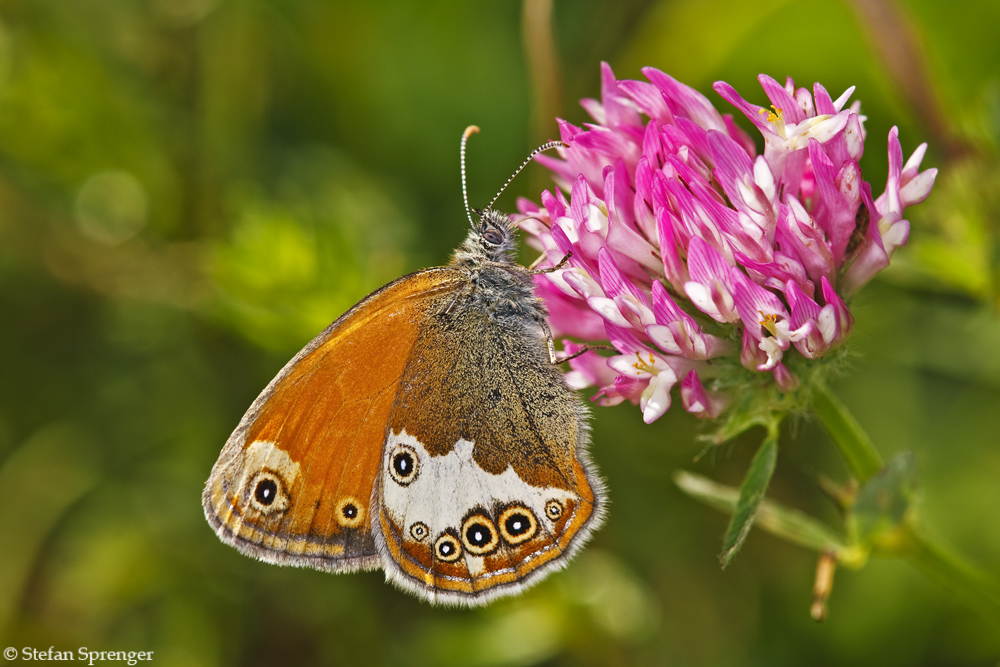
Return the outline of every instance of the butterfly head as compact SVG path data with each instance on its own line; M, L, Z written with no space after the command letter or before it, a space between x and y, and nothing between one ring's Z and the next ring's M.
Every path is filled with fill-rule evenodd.
M515 238L516 224L512 222L507 214L489 209L474 211L478 217L478 223L473 226L465 240L455 252L455 263L462 264L488 262L510 263L515 249Z
M551 148L566 146L560 141L549 142L535 149L512 175L484 209L478 210L469 208L466 180L465 153L467 141L472 134L480 132L477 126L469 126L462 135L460 157L463 197L468 218L472 229L464 242L455 253L453 264L469 264L481 263L485 261L507 263L512 263L512 255L515 248L514 241L514 233L516 226L508 215L493 209L493 205L511 182L536 155ZM478 224L473 217L473 212L480 218Z

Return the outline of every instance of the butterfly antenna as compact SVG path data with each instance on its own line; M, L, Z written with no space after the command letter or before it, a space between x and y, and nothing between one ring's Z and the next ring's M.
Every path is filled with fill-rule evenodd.
M467 216L471 226L475 229L476 225L473 220L468 200L466 181L466 162L465 158L467 141L471 135L480 131L479 126L471 125L465 129L462 136L460 154L461 170L463 197Z
M543 152L552 148L559 147L566 147L566 144L558 140L549 142L533 150L516 171L511 175L507 181L486 207L486 210L491 210L493 205L513 180L531 161L534 157Z

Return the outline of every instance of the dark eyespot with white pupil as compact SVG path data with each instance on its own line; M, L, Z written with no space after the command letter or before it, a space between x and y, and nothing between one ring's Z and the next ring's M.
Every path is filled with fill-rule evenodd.
M461 545L458 539L452 535L448 534L443 534L436 541L434 547L435 554L438 560L450 563L458 560L461 555Z
M406 486L416 479L419 465L418 457L416 451L411 447L407 445L398 445L391 453L389 459L389 471L394 480L401 485Z
M499 526L502 537L509 544L515 546L531 540L537 533L538 525L534 514L527 507L518 504L508 508L501 513L499 520Z
M348 503L343 506L341 511L344 516L349 519L355 519L358 515L358 509L353 503Z
M410 534L417 542L423 541L427 537L429 530L425 524L421 522L415 522L410 528Z
M270 506L276 499L278 490L277 485L272 479L262 479L256 486L254 493L257 502L265 506Z
M509 516L505 522L504 526L508 534L515 537L519 537L528 531L531 526L527 516L520 513L514 513Z
M413 469L413 460L411 455L407 452L403 452L396 455L393 460L393 465L396 472L399 476L405 478L411 476Z
M496 528L490 519L483 514L474 514L464 521L461 532L465 549L470 553L477 556L483 556L492 553L498 546L499 540Z
M483 239L488 243L495 246L499 245L503 243L503 237L500 231L491 228L486 230L483 234Z
M475 524L466 531L466 539L474 546L481 548L491 541L491 535L488 529L483 524Z

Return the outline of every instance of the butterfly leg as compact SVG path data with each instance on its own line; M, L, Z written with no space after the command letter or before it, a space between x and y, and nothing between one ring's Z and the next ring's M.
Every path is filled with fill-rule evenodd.
M465 299L472 292L473 288L471 284L468 284L462 289L448 305L448 306L439 311L439 314L449 315L450 314L454 306L461 300Z
M595 345L586 344L579 350L569 355L559 358L557 355L551 329L547 321L543 318L538 321L545 334L546 341L550 362L554 365L560 364L576 358L590 351L597 350L614 350L615 348L609 345L603 345L599 344Z
M538 270L534 268L539 263L544 260L544 255L537 260L528 270L531 275L551 273L563 268L572 256L572 252L568 252L555 266Z
M554 363L563 363L576 358L590 351L599 350L612 350L617 349L609 345L591 345L587 344L577 351L553 362Z
M552 331L545 317L540 315L535 315L533 318L541 328L544 334L550 363L554 365L559 363L556 353Z

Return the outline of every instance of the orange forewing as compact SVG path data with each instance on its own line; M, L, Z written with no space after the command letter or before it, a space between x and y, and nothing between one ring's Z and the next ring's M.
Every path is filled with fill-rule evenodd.
M387 418L395 398L398 384L422 323L436 310L447 305L453 291L462 286L464 274L449 268L436 268L405 276L376 291L337 320L294 357L256 400L226 444L212 472L203 497L206 516L221 538L245 553L270 562L303 565L338 571L378 566L378 556L369 530L372 493L378 474Z

